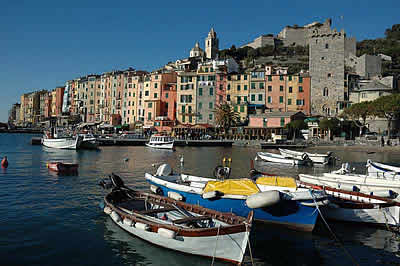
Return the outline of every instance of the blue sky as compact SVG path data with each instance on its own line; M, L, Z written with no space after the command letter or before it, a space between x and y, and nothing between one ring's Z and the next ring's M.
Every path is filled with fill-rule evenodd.
M46 0L38 1L1 0L0 17L0 92L0 121L6 121L12 103L18 102L21 94L40 89L50 90L59 85L64 85L67 80L91 73L100 73L111 70L132 67L136 69L153 70L168 62L188 56L190 50L198 40L204 48L204 39L211 27L215 27L220 43L220 49L228 48L233 44L239 46L262 34L272 33L277 34L284 26L296 24L301 25L332 18L334 27L344 28L349 35L361 40L382 37L386 28L400 22L398 11L400 7L400 1L345 1L341 0L331 1L173 1L106 1L102 0L92 1L50 1Z

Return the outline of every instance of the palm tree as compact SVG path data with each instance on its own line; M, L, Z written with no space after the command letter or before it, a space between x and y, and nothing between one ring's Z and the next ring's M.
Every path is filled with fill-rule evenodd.
M233 107L229 104L225 102L215 108L214 112L215 112L216 125L224 129L224 134L226 138L226 136L231 126L235 125L240 119L239 113L233 110Z

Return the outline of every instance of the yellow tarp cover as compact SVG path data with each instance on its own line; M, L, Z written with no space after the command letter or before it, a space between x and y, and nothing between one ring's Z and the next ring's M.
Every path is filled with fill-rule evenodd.
M204 193L212 191L219 191L225 193L223 194L240 195L246 195L246 196L254 194L259 192L259 190L255 183L252 180L248 179L226 179L228 180L220 181L209 181L203 191Z
M273 176L265 176L257 178L256 183L257 184L261 185L274 186L278 186L291 188L295 188L297 187L295 179L293 177Z

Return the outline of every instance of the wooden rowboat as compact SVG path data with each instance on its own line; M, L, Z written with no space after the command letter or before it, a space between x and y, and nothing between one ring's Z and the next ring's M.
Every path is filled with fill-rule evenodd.
M46 165L48 169L57 172L67 172L69 173L78 171L79 164L69 163L60 162L56 162L52 161L54 162L48 162Z
M126 187L117 175L110 176L112 191L104 197L105 206L104 210L118 226L133 235L156 245L166 248L189 254L213 258L239 264L242 262L248 241L253 217L253 211L245 218L229 213L225 213L207 209L199 205L193 205L167 197L133 190ZM102 186L109 189L109 183L103 181Z

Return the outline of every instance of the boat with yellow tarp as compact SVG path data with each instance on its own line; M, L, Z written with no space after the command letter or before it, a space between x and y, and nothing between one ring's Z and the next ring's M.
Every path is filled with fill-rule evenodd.
M254 180L248 178L236 179L228 179L220 180L216 178L207 178L183 174L173 174L172 168L167 163L160 166L155 174L146 173L145 178L150 184L150 188L152 192L208 208L223 212L231 212L237 215L246 217L250 211L254 210L254 218L259 221L281 225L290 228L303 231L312 231L315 225L318 214L316 210L315 204L327 204L326 195L320 192L315 192L311 190L302 188L298 188L294 179L290 177L279 177L261 176ZM222 169L215 170L216 177L229 177L229 173L230 169L225 169L225 175Z

